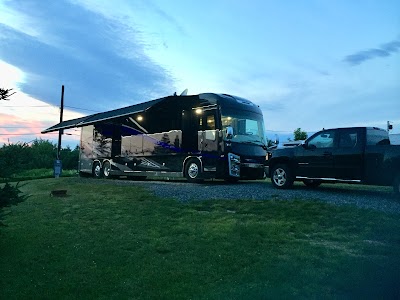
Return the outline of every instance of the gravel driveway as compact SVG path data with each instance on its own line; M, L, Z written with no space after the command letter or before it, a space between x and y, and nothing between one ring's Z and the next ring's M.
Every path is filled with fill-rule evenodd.
M390 187L384 188L371 186L323 184L314 190L306 187L301 184L296 184L291 190L278 190L273 188L269 180L263 181L245 181L232 184L226 183L222 181L209 181L202 183L190 183L183 181L144 181L116 180L116 184L129 184L142 186L150 190L158 197L170 198L174 198L181 202L198 201L209 199L240 199L263 200L279 199L288 200L299 199L318 200L339 205L354 205L358 207L372 209L390 213L400 214L400 199L395 198Z

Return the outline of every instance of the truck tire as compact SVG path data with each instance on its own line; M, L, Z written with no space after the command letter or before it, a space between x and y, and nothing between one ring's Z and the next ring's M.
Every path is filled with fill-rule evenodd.
M100 162L94 162L93 164L93 168L92 173L94 178L98 178L96 179L102 178L102 170Z
M198 159L189 159L185 165L185 170L184 168L186 180L187 179L190 182L198 182L202 180L200 178L201 174L201 167L200 163Z
M396 196L399 197L400 197L400 174L398 174L395 178L393 184L393 190Z
M315 188L319 186L319 184L320 186L322 182L321 180L311 179L306 179L302 181L307 187L311 188Z
M279 165L275 165L272 169L271 175L271 179L272 185L276 188L281 189L285 189L289 188L293 185L294 179L292 172L290 168L287 164L277 164Z

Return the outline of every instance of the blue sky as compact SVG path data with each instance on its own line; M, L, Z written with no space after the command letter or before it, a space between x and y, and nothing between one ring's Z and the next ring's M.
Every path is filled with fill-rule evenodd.
M392 121L395 133L400 133L400 1L235 1L131 0L101 1L97 0L19 1L0 0L0 86L18 91L9 102L0 103L1 142L6 137L12 141L33 139L40 130L57 122L57 110L53 107L59 105L61 84L65 85L66 119L99 111L104 111L180 92L187 88L190 95L205 92L227 93L250 99L262 108L268 136L272 137L275 132L285 137L299 127L309 132L331 127L358 126L371 126L386 127L386 121ZM50 134L41 138L54 138ZM26 125L26 130L16 131ZM75 137L80 133L73 130Z

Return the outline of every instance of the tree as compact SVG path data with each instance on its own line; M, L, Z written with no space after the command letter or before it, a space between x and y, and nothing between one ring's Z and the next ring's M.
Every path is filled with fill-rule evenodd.
M294 141L304 140L308 139L306 138L308 137L306 132L301 130L301 128L297 128L294 132Z
M17 92L12 92L11 94L12 89L6 89L0 88L0 100L11 100L8 98L16 93Z

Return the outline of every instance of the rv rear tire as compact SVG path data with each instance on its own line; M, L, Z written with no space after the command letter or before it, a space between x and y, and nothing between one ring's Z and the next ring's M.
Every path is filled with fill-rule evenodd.
M100 162L95 162L93 165L93 171L92 171L94 179L95 178L101 178L102 176L102 170Z
M111 178L110 172L111 170L111 163L109 161L105 161L104 160L103 165L102 171L104 178Z

